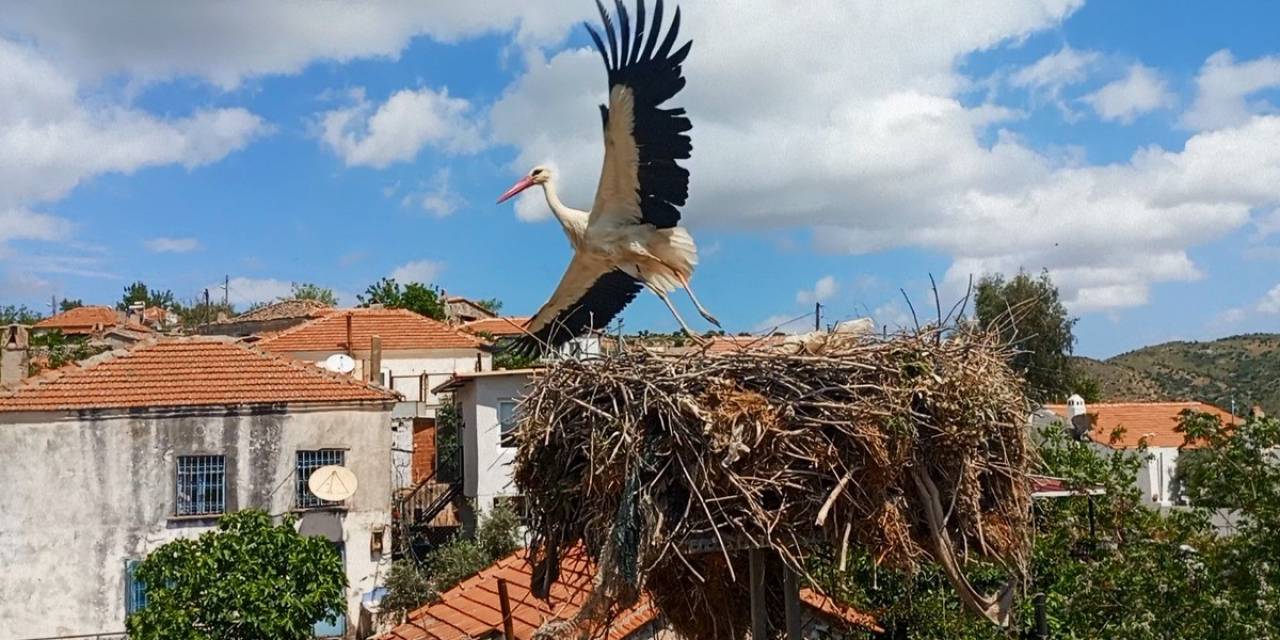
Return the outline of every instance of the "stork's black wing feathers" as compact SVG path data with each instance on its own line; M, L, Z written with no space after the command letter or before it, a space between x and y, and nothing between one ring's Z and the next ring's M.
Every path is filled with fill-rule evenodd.
M578 300L565 308L540 330L500 343L500 348L514 352L529 355L538 355L548 348L556 348L591 330L603 328L637 296L643 286L641 281L622 271L616 269L607 272L599 277Z
M692 150L691 138L686 134L693 127L683 109L664 109L659 106L674 96L684 87L686 81L682 74L682 64L691 49L691 41L673 52L680 25L680 9L676 8L671 25L661 43L657 46L662 27L663 1L657 0L650 28L645 22L644 0L638 0L636 25L631 33L630 18L621 0L615 0L621 31L615 35L613 22L603 4L597 0L609 45L607 49L599 34L588 24L588 29L595 45L605 61L611 91L617 85L631 87L634 101L634 135L639 156L638 179L642 221L658 228L674 227L680 219L679 208L687 202L689 172L677 162L689 158ZM603 120L608 121L608 108L602 105Z

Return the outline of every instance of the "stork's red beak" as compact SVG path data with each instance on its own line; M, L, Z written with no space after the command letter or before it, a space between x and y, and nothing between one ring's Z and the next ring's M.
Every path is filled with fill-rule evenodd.
M506 201L535 184L535 183L531 177L526 176L514 184L511 188L501 195L497 201L498 205Z

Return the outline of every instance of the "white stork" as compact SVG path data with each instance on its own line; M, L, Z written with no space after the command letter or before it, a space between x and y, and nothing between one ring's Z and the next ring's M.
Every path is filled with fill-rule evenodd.
M667 293L683 288L701 315L716 326L720 324L699 302L688 284L698 260L695 243L688 232L677 225L688 194L688 171L676 162L691 157L690 121L682 108L659 108L685 86L680 66L690 51L691 41L674 51L681 15L677 7L670 27L659 45L663 13L662 0L656 2L650 30L646 25L644 0L638 1L634 33L624 4L615 0L620 24L617 32L604 6L597 0L609 47L588 23L587 28L606 64L609 84L609 104L600 106L603 121L605 156L596 195L590 213L565 206L558 197L551 168L536 166L498 199L498 204L535 185L541 186L551 211L562 226L575 253L555 292L528 323L527 332L512 348L528 352L557 347L591 329L603 328L646 287L663 301L686 333L696 337L676 310Z

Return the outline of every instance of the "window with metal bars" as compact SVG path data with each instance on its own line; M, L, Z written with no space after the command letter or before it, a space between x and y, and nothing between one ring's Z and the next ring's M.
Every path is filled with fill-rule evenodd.
M145 585L135 577L136 567L141 563L137 560L127 560L125 564L125 579L126 583L125 596L125 603L126 615L130 615L140 610L146 606L147 598Z
M343 465L345 461L345 451L340 449L323 449L319 450L297 450L296 481L296 508L313 508L340 505L342 502L332 502L321 499L313 494L308 486L308 481L312 473L321 467L331 465Z
M225 513L225 457L220 455L177 456L176 479L176 504L175 513L180 516L213 515Z

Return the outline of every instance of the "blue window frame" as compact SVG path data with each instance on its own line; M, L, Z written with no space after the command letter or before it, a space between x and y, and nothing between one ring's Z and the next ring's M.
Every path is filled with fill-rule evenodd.
M176 475L176 494L175 514L181 516L212 515L225 513L226 492L225 457L221 455L177 456Z
M321 467L331 465L343 465L345 461L345 451L340 449L323 449L319 450L297 450L296 477L296 508L316 508L338 505L342 502L333 502L320 499L311 492L308 486L308 481L312 473Z
M125 560L125 605L126 615L130 615L144 608L147 603L147 598L145 585L135 577L136 568L140 564L140 560Z

